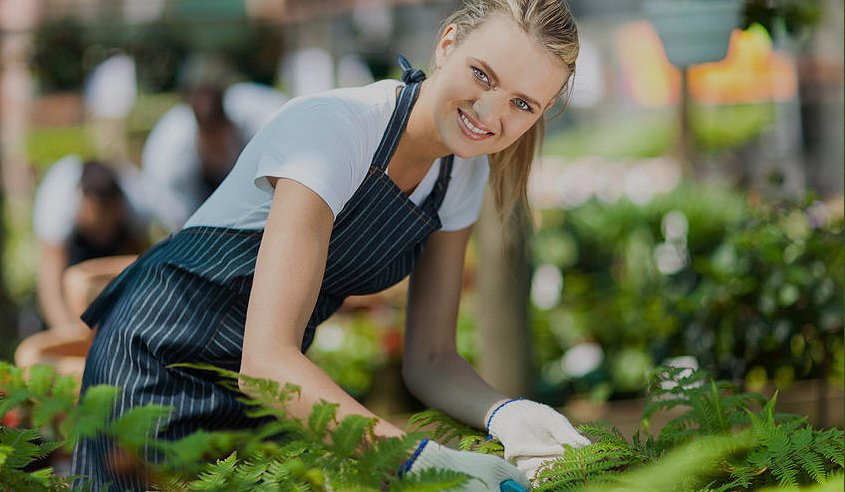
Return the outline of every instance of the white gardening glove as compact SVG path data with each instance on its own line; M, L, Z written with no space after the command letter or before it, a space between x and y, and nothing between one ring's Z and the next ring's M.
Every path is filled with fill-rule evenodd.
M530 486L528 480L516 467L496 456L466 451L460 451L448 448L428 439L423 439L413 454L399 470L399 477L418 472L425 469L446 469L465 473L475 478L458 490L465 492L500 492L500 484L511 479L527 490Z
M536 473L544 463L561 457L564 453L564 444L579 448L592 443L574 428L567 418L549 406L525 399L514 399L494 404L486 415L488 438L496 438L503 444L505 458L512 463L530 479L534 480Z

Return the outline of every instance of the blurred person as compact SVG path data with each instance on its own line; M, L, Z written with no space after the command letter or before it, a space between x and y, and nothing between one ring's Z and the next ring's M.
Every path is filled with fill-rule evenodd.
M146 402L174 407L174 413L159 423L156 440L176 440L199 430L252 428L264 422L246 416L238 394L218 385L214 373L169 365L205 362L249 376L298 385L302 391L285 408L294 418L307 418L313 405L322 400L337 403L337 420L353 414L375 418L372 439L404 435L403 431L363 407L305 355L318 325L336 311L347 296L379 292L410 275L402 378L418 400L502 441L505 458L454 450L427 439L420 441L400 470L400 477L440 467L474 476L464 490L495 491L508 480L526 487L544 462L560 457L567 446L579 447L589 443L560 412L528 399L506 397L488 386L456 349L456 325L461 292L465 251L488 181L504 221L518 202L525 203L527 178L543 128L544 113L566 94L579 50L577 30L568 7L560 0L470 0L443 23L436 42L430 78L401 58L402 78L296 98L285 104L249 143L222 184L177 233L154 246L106 288L82 316L97 331L83 377L83 392L98 383L122 387L113 410L115 416ZM120 453L115 442L99 437L80 441L74 452L73 474L91 478L95 487L141 490L148 487L142 470L119 472ZM153 461L161 459L152 440L143 458Z
M146 213L137 191L137 172L130 168L124 169L123 180L112 166L96 160L83 161L78 156L70 155L58 160L44 176L36 193L33 213L34 227L39 247L37 293L42 315L49 330L66 334L85 334L84 326L67 301L67 293L63 292L63 276L66 269L86 260L116 255L136 254L144 250L146 230Z
M223 59L207 55L196 55L187 62L180 77L180 85L185 102L170 109L154 125L142 149L142 171L156 197L153 201L157 217L168 230L178 230L192 213L207 199L227 175L247 142L269 118L288 99L273 88L252 82L234 82L234 74Z
M124 53L118 52L108 57L94 69L86 81L84 91L86 111L93 131L98 155L111 159L123 159L126 155L125 120L135 105L137 97L136 66L132 57Z

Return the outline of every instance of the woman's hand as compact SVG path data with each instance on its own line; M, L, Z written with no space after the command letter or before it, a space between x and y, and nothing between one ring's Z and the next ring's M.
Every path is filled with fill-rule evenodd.
M448 448L428 439L423 439L413 454L399 470L400 477L427 469L445 469L465 473L475 478L465 484L460 490L466 492L470 491L487 492L500 492L502 483L510 480L515 482L527 490L529 486L527 479L518 469L504 460L496 456L464 451L459 451Z
M489 435L499 440L504 446L505 458L512 463L530 479L534 479L537 472L544 463L561 457L565 451L564 444L578 448L592 443L574 428L567 418L549 406L526 399L502 400L491 407L487 414L487 428Z

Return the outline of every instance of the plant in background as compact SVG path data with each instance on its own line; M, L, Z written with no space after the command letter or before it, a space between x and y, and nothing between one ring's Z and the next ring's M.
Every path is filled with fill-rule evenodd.
M711 254L694 259L692 267L699 280L688 296L678 300L676 306L688 321L688 328L677 343L685 351L696 355L706 366L714 368L721 374L739 381L749 373L751 379L773 379L783 384L790 384L795 378L826 377L842 382L842 369L832 362L843 350L842 330L843 292L843 224L841 218L831 220L815 216L819 210L811 196L802 201L785 201L762 204L750 210L749 214Z
M46 93L65 91L81 91L85 76L83 61L85 46L81 23L71 18L54 18L46 20L38 26L34 34L33 47L30 62L41 92Z
M572 210L544 211L543 227L531 241L538 272L549 266L560 271L562 292L553 305L535 306L535 345L544 383L542 394L552 401L568 390L591 394L598 399L641 392L648 369L668 357L694 354L703 366L739 382L752 369L751 380L772 379L784 386L796 378L821 377L842 381L842 369L832 361L842 359L842 220L823 217L824 208L809 197L803 200L748 204L742 194L733 191L682 187L641 206L622 199L612 205L594 199ZM600 360L589 368L576 368L572 351L589 352L595 344Z
M625 199L612 204L594 199L572 210L544 211L543 227L532 240L534 259L539 264L552 265L562 271L563 287L560 303L550 308L535 311L535 343L549 394L571 385L577 392L593 392L598 397L641 392L649 369L669 354L668 339L683 330L684 320L677 315L673 306L695 286L696 277L690 263L697 257L711 253L746 214L746 204L739 194L726 189L683 186L672 192L658 196L646 205L638 205ZM603 358L597 367L586 373L574 373L567 366L567 352L584 343L596 343L601 347Z

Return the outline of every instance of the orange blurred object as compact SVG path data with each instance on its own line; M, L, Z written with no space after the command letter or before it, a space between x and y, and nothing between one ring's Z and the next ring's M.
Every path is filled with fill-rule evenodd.
M659 37L652 25L645 21L636 21L624 25L617 31L616 44L622 76L623 91L637 104L646 107L659 108L673 105L678 101L680 84L680 73L668 60Z
M719 62L702 64L690 68L690 91L695 101L707 104L731 104L790 100L797 92L797 77L794 65L788 57L773 50L771 38L762 26L754 25L745 30L734 30L731 36L730 46L726 59Z
M690 67L689 72L690 95L695 102L703 104L736 104L788 100L794 97L797 91L797 78L795 66L788 56L773 50L770 36L762 26L754 25L745 30L733 30L728 53L724 60ZM680 71L667 60L660 38L651 24L645 21L636 21L623 26L617 31L616 43L622 75L623 91L637 104L645 107L656 108L665 107L677 104L680 91Z

